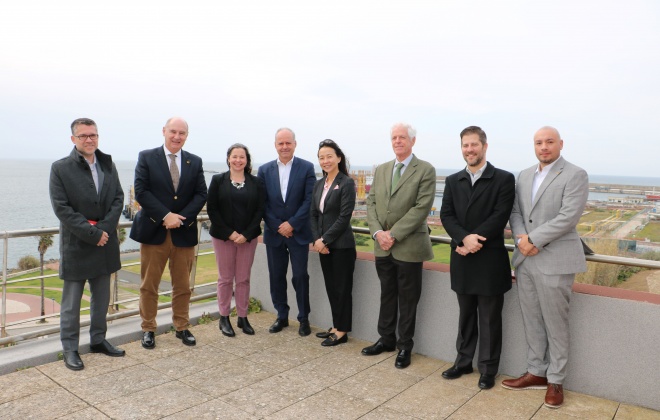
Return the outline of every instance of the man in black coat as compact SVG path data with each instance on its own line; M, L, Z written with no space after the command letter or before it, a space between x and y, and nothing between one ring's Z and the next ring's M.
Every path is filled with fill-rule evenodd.
M188 123L181 118L173 117L168 120L163 128L164 145L140 152L135 171L135 197L141 207L134 220L130 235L132 239L142 244L140 248L141 261L140 312L142 320L142 346L147 349L154 349L159 287L163 271L169 260L172 289L172 318L177 337L186 345L192 346L197 343L189 328L190 274L195 256L194 248L198 242L197 216L205 204L207 197L207 189L201 158L182 149L188 137Z
M441 375L447 379L455 379L474 370L472 366L478 337L480 344L477 366L481 374L478 385L482 390L492 388L498 371L502 342L502 320L501 315L505 294L512 286L509 256L504 244L504 230L512 209L515 193L515 177L510 173L496 168L486 161L487 141L485 132L479 127L469 126L460 133L462 153L468 167L446 178L440 216L443 226L452 239L450 265L451 287L457 294L459 306L459 325L456 345L458 354L454 365Z
M60 221L60 278L64 280L61 305L60 330L64 362L67 368L79 371L85 367L78 352L80 325L80 308L85 282L88 281L92 297L90 311L90 351L117 357L124 356L125 352L111 345L105 338L107 327L106 316L110 295L110 275L121 268L117 227L123 204L124 197L116 168L110 156L98 150L98 130L95 122L87 118L80 118L71 123L73 149L69 156L54 162L51 167L49 190L53 210Z

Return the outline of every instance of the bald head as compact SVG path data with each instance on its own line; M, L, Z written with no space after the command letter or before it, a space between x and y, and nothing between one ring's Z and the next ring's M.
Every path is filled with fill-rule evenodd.
M539 161L541 169L554 162L560 157L561 151L563 148L563 141L560 136L558 130L550 126L546 126L539 129L534 136L534 141L535 153Z

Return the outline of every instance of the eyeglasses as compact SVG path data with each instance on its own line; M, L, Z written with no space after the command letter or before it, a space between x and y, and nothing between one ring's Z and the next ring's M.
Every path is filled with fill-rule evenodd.
M98 134L93 134L89 135L83 134L84 135L73 136L75 137L82 141L86 141L88 138L93 141L94 141L98 140L99 136Z
M328 145L335 145L335 142L333 140L329 139L325 139L319 143L319 147L322 147Z

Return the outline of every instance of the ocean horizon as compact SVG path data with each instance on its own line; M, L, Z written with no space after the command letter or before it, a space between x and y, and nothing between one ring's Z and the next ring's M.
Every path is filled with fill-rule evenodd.
M59 222L53 212L49 197L48 186L51 160L31 160L1 159L0 164L0 195L2 202L0 209L0 231L8 231L34 229L59 226ZM19 259L26 255L38 256L37 247L39 241L35 238L18 238L9 240L7 268L16 267ZM655 187L660 194L660 177L648 177L605 175L590 175L590 182ZM127 204L130 189L133 180L136 161L120 161L115 161ZM215 172L223 172L228 169L224 162L204 162L207 186ZM59 258L59 237L55 236L54 244L45 255L46 260ZM122 245L122 251L139 249L139 244L128 238ZM438 176L447 176L462 169L435 168ZM375 165L352 165L351 170L372 170ZM590 193L590 199L606 199L610 193ZM207 231L202 229L202 240L211 239ZM440 199L436 197L435 208L440 209ZM4 243L0 240L0 252L4 252ZM316 171L320 174L320 167L316 166ZM253 164L255 171L259 165ZM122 216L122 220L127 220Z

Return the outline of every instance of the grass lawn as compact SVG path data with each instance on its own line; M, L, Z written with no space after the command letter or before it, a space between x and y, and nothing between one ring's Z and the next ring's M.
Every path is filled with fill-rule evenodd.
M445 244L433 244L434 258L430 261L449 264L450 254L450 246ZM373 253L374 246L373 241L368 235L358 234L357 236L365 238L363 244L356 247L358 251ZM440 227L433 227L432 229L431 236L447 236L446 231ZM359 238L357 242L361 242Z
M636 234L636 238L648 238L652 242L660 242L660 221L650 221L641 231Z
M196 285L211 282L217 280L217 267L214 254L199 256L197 261L195 283ZM122 268L125 270L140 275L140 266L136 265ZM166 267L162 276L162 280L169 282L171 282L168 268ZM139 262L139 258L134 260L124 261L126 263Z
M578 234L585 234L591 231L590 227L584 224L589 224L606 219L611 217L616 219L617 211L610 211L599 209L594 209L596 210L591 210L586 214L581 217L577 227ZM619 221L625 221L629 220L639 212L636 211L629 211L621 212Z

